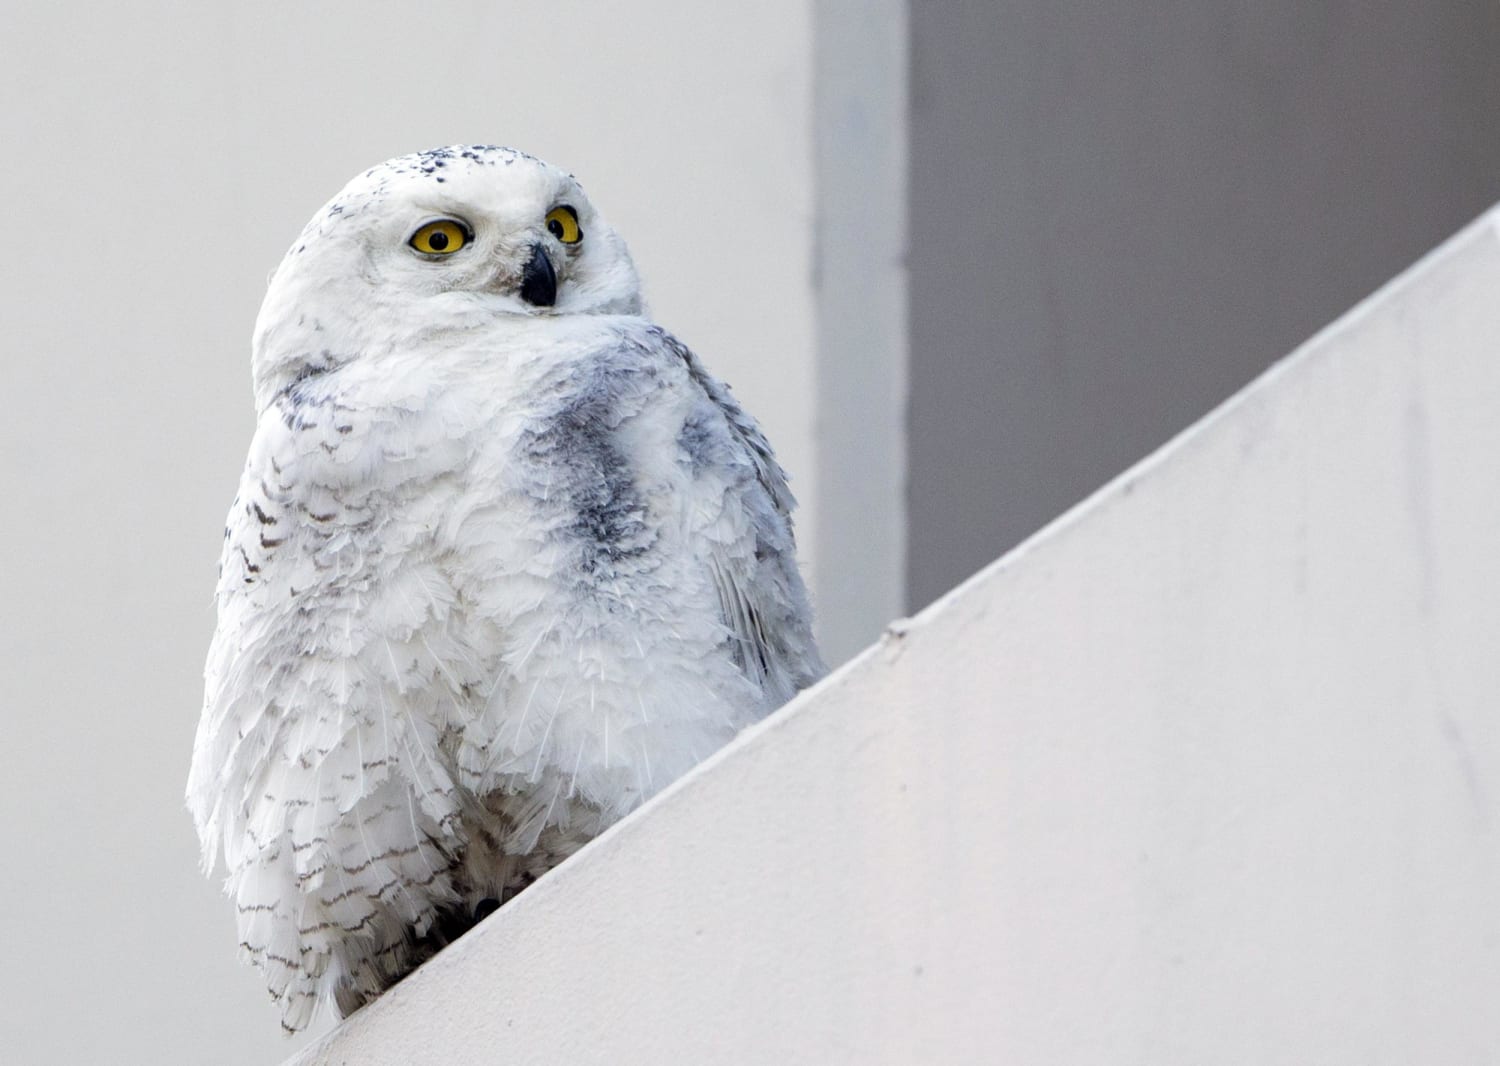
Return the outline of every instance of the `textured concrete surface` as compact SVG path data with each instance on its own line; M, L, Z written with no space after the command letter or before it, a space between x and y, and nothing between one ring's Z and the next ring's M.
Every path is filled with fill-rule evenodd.
M300 1066L513 1063L802 1062L1235 1063L1476 1063L1500 1057L1500 856L1500 655L1500 552L1500 360L1500 214L1484 218L1183 435L717 756L299 1059Z

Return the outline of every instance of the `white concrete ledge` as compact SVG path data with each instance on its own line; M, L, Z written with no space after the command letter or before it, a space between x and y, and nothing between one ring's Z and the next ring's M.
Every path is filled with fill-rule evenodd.
M1493 214L1468 229L1191 430L733 745L297 1060L305 1064L658 1063L1462 1063L1500 1058L1500 435L1500 229Z

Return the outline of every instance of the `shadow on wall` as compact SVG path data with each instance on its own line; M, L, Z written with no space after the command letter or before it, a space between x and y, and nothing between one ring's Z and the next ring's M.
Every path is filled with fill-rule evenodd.
M1500 196L1500 6L1454 2L1311 5L1287 0L1243 0L1203 5L1101 4L1072 0L961 6L913 0L911 11L911 368L908 597L918 608L1001 553L1195 418Z

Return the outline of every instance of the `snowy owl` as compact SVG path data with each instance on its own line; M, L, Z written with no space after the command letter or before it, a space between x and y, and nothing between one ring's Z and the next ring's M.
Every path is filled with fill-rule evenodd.
M210 870L222 852L237 913L241 955L261 969L289 1031L303 1028L326 997L347 1016L676 777L824 673L797 564L785 477L759 427L689 349L647 317L629 252L569 174L514 149L461 145L398 158L354 178L304 229L272 278L255 329L252 362L258 424L225 532L205 696L186 793Z

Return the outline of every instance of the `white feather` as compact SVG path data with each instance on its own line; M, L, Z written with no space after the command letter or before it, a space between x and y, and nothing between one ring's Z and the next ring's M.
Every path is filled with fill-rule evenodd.
M218 593L219 623L207 660L205 700L187 791L207 860L224 855L245 957L261 968L289 1029L305 1026L317 1002L332 995L346 1011L370 999L456 933L453 921L486 897L506 898L822 673L796 558L785 479L759 429L688 350L645 318L629 254L567 174L516 152L457 148L395 160L355 180L306 229L273 280L257 328L254 368L260 419L226 531ZM459 218L472 232L471 248L434 261L407 247L412 228L435 215ZM557 263L557 304L534 308L517 295L521 264L539 246ZM561 202L576 210L585 239L569 248L548 235L543 220Z

